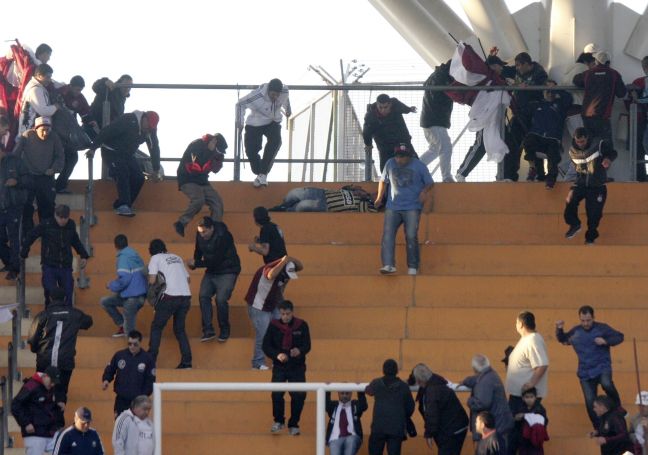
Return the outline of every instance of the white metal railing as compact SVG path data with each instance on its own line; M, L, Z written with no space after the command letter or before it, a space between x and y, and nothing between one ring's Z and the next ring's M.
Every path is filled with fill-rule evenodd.
M316 455L325 455L326 446L325 397L326 392L339 391L365 391L367 383L299 383L251 383L247 382L229 383L154 383L153 396L155 447L155 455L162 455L162 391L169 391L184 392L189 391L222 392L246 391L255 392L316 392ZM450 387L459 392L469 391L466 387L455 384L449 383ZM415 392L418 388L414 386L410 389Z

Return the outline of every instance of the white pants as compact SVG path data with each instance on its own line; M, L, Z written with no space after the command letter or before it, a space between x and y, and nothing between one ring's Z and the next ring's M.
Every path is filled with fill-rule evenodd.
M438 126L428 127L423 129L425 137L429 145L429 149L418 158L426 165L428 165L439 156L440 166L443 181L448 181L452 179L451 164L452 144L446 128Z
M49 442L50 442L51 438L42 437L34 436L29 436L24 438L25 454L28 455L43 455Z

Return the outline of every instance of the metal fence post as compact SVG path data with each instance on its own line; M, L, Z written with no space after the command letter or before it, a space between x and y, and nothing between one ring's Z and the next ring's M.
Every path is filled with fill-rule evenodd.
M160 387L159 383L153 383L153 413L154 427L155 449L155 455L162 455L162 396L161 398L162 391Z
M90 228L96 224L97 220L94 214L94 189L93 166L93 158L88 156L88 181L84 197L84 215L82 215L80 222L80 233L81 240L89 256L93 257L93 249L90 238ZM77 284L80 289L89 288L90 280L86 273L85 268L80 268L79 272L79 276L77 280Z
M317 396L316 401L316 455L325 455L326 447L326 431L325 416L326 412L325 403L325 391L324 387L319 387L316 392Z
M631 167L630 171L631 181L637 181L637 167L639 163L644 161L645 157L638 157L637 152L638 148L637 139L638 129L637 120L637 103L631 103L629 109L629 123L628 140L630 157L629 161Z

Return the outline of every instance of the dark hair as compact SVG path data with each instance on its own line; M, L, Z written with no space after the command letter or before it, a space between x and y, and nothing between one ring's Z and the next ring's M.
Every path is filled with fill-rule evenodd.
M269 223L271 219L269 215L268 210L264 207L260 206L253 209L253 217L256 223L260 224L264 224Z
M123 249L127 247L128 245L128 239L126 235L122 234L118 234L114 239L114 246L118 249Z
M136 330L131 330L128 334L128 338L135 339L136 339L141 342L142 340L142 333Z
M534 387L530 387L532 388L527 389L522 392L522 396L529 394L531 394L536 397L537 397L537 389Z
M526 52L522 52L518 54L515 57L514 61L517 63L524 64L524 63L531 64L532 62L531 56Z
M294 310L294 306L292 302L289 300L282 300L277 306L278 309L281 310L287 310L292 311Z
M574 137L577 138L583 137L588 138L589 138L589 131L584 127L578 127L574 132Z
M535 330L536 326L535 319L535 317L533 313L528 311L524 311L520 313L519 312L517 319L522 323L524 327L530 330Z
M65 291L63 288L59 287L55 287L50 291L49 295L52 302L61 302L65 300L67 296Z
M124 74L120 76L116 82L117 83L121 83L125 81L126 80L131 80L132 82L133 78L130 75L126 74Z
M204 216L198 223L198 227L208 228L213 228L214 226L214 220L208 216Z
M78 75L76 75L71 78L69 85L71 86L84 88L85 86L85 82L82 76Z
M648 64L648 56L644 56L641 61L642 64Z
M390 99L389 95L383 93L383 94L378 95L377 100L377 102L382 104L386 103L391 102L391 97Z
M596 61L595 56L594 58L593 53L583 53L576 62L579 63L588 64Z
M594 403L597 403L606 407L608 411L613 409L615 407L614 402L611 398L606 395L599 395L594 399Z
M162 253L166 253L167 251L165 243L160 239L154 239L150 242L149 247L149 252L151 256Z
M62 204L60 204L55 207L55 215L60 217L63 218L69 218L70 214L70 210L69 206Z
M396 376L398 373L398 366L397 362L393 359L388 359L384 361L382 369L384 375L387 376Z
M594 310L592 306L588 305L584 305L579 308L578 313L579 315L584 314L582 315L589 314L593 317L594 317Z
M48 44L44 43L42 43L36 48L35 52L35 56L37 56L43 53L52 53L52 49Z
M34 75L46 76L49 75L51 76L53 74L53 70L51 66L45 63L40 63L36 68L34 72Z
M283 84L281 80L277 78L274 78L268 82L268 91L279 92L283 91Z
M490 412L486 411L482 411L477 414L476 418L477 418L481 419L484 424L485 427L491 429L495 428L495 421L494 417Z

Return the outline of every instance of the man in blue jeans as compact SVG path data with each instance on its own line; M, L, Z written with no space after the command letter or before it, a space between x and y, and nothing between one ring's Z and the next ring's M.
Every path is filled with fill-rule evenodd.
M408 275L417 275L420 259L417 235L420 215L426 195L432 189L433 181L427 168L419 159L415 158L413 153L406 144L402 144L395 148L395 156L387 161L379 183L375 206L379 207L382 203L385 193L389 188L386 207L381 248L381 258L383 267L379 271L383 274L392 274L396 272L394 252L395 248L395 236L400 225L404 223L407 251Z
M114 245L117 252L117 278L109 282L106 287L115 294L101 298L100 303L113 320L118 329L112 337L122 337L136 329L136 315L143 305L147 290L147 278L145 274L145 266L143 260L135 250L128 246L128 238L123 234L118 234L114 239ZM122 314L117 310L118 306L123 308Z
M618 345L624 341L624 334L615 330L608 325L594 321L594 309L588 304L578 309L580 324L565 333L564 328L564 321L560 320L556 322L556 337L559 342L573 347L577 355L579 362L577 374L579 378L585 401L588 414L595 430L598 429L598 418L593 410L593 403L598 394L598 385L600 384L607 396L614 401L615 408L620 407L620 397L612 379L610 347Z

